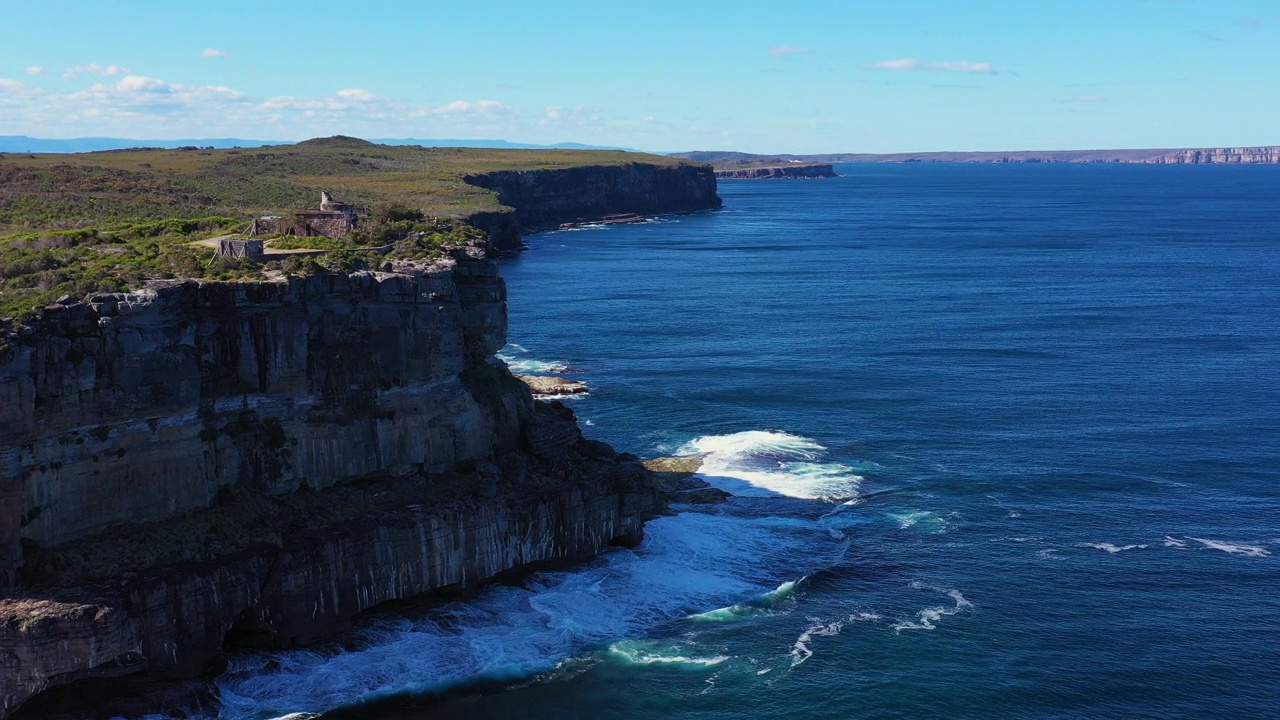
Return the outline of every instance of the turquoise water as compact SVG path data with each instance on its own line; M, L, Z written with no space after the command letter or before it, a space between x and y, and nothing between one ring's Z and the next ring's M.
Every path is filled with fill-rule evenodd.
M510 363L589 382L591 394L570 400L590 435L640 455L700 454L709 480L735 494L729 503L654 520L641 546L425 613L373 619L341 647L238 659L220 683L226 717L270 717L300 711L369 718L1259 717L1280 716L1280 358L1280 167L998 166L847 165L830 181L722 182L723 212L532 236L530 251L503 264L510 291Z

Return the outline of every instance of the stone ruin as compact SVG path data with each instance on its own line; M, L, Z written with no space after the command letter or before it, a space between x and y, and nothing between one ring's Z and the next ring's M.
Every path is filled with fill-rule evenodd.
M330 193L322 191L319 210L305 210L290 216L263 216L254 220L246 234L252 236L277 233L284 235L315 237L341 237L356 229L360 217L368 215L368 210L334 200Z
M264 255L264 244L262 240L231 239L225 238L218 240L215 255L219 257L247 258L253 260L261 260Z

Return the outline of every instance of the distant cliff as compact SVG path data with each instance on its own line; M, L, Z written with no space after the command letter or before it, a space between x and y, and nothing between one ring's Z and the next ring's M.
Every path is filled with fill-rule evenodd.
M736 168L717 168L714 175L719 179L794 179L825 178L838 177L832 166L828 164L795 163L766 167Z
M378 271L247 282L190 281L53 305L29 325L0 327L0 718L38 692L81 679L144 671L154 677L186 677L205 671L223 651L240 647L290 647L330 636L357 614L381 603L445 588L471 588L506 570L540 562L586 558L615 542L634 542L659 503L648 473L637 460L582 437L571 410L539 401L493 357L506 338L506 289L486 245L475 245L427 266L401 262Z
M1031 151L931 152L872 154L868 153L839 153L804 155L757 155L727 151L702 151L678 153L674 156L715 165L719 169L728 169L731 164L779 165L796 162L815 163L854 162L898 163L907 162L1018 163L1121 163L1146 164L1280 164L1280 146L1204 149L1129 149L1107 150Z
M519 233L558 228L561 224L587 221L611 215L628 214L646 215L690 212L721 208L722 202L716 193L716 176L709 166L686 163L668 165L637 162L624 165L604 165L552 170L503 171L465 176L466 183L494 191L500 203L514 209L510 214L489 212L473 215L468 221L489 232L501 250L519 249Z
M1178 151L1143 160L1134 161L1150 164L1280 164L1280 146L1275 147L1244 147Z

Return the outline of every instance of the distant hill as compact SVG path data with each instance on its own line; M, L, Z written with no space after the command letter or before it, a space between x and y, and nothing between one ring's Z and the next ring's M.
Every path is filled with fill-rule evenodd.
M201 138L166 140L95 137L60 139L46 139L20 136L0 136L0 153L70 153L141 148L174 149L184 147L212 148L216 149L247 148L290 144L295 141L228 138ZM403 138L399 139L372 139L376 143L401 146L447 147L507 149L566 149L599 150L631 150L623 147L597 146L570 142L547 145L517 143L499 139L426 139Z
M958 152L937 152L881 154L859 153L761 155L729 151L699 151L671 153L672 156L723 166L736 164L783 165L787 163L887 162L1040 163L1109 163L1164 164L1280 164L1280 146L1187 149L1135 149L1056 151Z

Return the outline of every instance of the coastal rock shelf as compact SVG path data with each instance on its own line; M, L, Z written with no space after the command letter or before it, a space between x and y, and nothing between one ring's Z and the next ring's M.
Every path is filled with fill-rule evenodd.
M446 588L473 588L501 573L537 563L587 558L613 543L635 542L660 503L650 475L636 459L583 438L570 409L540 402L493 357L506 339L506 289L487 244L452 249L449 257L429 265L398 263L390 270L252 282L187 281L52 305L31 324L0 329L0 718L35 694L81 679L144 671L151 677L188 677L206 671L224 650L239 647L290 647L330 637L359 613L383 603Z

